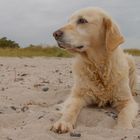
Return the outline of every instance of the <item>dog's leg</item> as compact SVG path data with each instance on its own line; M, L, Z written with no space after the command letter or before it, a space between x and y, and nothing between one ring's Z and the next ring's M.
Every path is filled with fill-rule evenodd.
M118 115L118 120L117 124L115 128L126 128L130 129L134 127L132 127L132 122L137 114L138 110L138 106L136 102L135 103L134 99L131 99L128 101L123 103L126 105L123 106L123 104L122 106L123 102L117 107L121 108L120 111L120 113Z
M74 97L70 96L67 100L65 104L65 106L62 117L52 126L51 130L58 133L65 133L72 130L73 129L78 115L81 109L85 104L85 102L82 98L78 97Z
M133 96L134 96L138 95L136 93L136 69L134 65L130 67L129 74L129 79L130 81L129 82L131 90Z
M135 62L132 56L127 54L126 57L128 61L129 67L129 85L133 96L136 96L137 95L136 90L136 80L137 82L136 77L136 67Z

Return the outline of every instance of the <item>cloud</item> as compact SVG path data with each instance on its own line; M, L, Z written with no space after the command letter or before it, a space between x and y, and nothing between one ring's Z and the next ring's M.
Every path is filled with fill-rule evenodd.
M128 40L132 42L131 44L133 45L133 42L138 45L140 42L138 38L140 38L140 27L139 29L140 21L140 15L139 17L140 9L139 10L140 1L138 0L132 0L134 1L128 0L105 0L107 1L99 0L44 0L23 0L25 1L17 0L0 0L0 20L1 18L0 27L0 37L1 37L5 36L18 42L23 46L26 46L32 43L33 44L41 44L39 43L47 44L51 44L55 43L55 42L52 36L53 31L54 31L62 25L67 22L68 18L71 14L73 12L78 9L89 6L96 6L104 8L106 10L116 19L120 26L123 33L126 37Z

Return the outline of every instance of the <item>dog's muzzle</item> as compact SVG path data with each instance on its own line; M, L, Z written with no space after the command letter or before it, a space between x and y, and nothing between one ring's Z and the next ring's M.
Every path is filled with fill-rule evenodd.
M62 32L64 31L58 30L53 33L54 38L58 41L58 40L62 39L64 33Z

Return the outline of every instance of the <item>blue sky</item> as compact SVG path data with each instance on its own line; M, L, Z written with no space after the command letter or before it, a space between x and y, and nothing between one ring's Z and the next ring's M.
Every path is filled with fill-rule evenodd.
M74 11L84 7L94 6L103 8L109 12L118 23L126 39L126 43L123 46L126 48L140 48L140 0L84 0L23 0L0 0L0 37L6 36L10 39L14 40L19 43L22 47L26 47L30 44L55 44L55 41L52 36L53 31L54 31L67 22L68 18Z

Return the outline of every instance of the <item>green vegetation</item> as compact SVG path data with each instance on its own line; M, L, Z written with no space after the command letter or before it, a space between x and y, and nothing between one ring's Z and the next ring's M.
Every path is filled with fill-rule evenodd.
M10 40L9 40L5 37L4 37L0 39L0 48L20 48L19 44L14 41Z
M5 37L4 37L0 39L0 56L3 57L29 57L42 56L53 57L51 56L56 57L71 57L71 55L67 52L66 51L54 46L55 47L51 47L47 46L46 48L44 48L40 45L31 45L28 47L24 48L20 48L19 44L14 41L10 40L9 40Z
M9 40L5 37L4 37L0 39L0 56L3 57L35 57L39 56L54 57L71 57L73 56L66 51L55 46L50 46L52 47L46 46L48 47L44 48L40 45L31 45L28 47L24 48L20 48L20 46L15 41ZM123 51L133 55L138 56L140 56L140 49L126 49Z
M67 52L57 47L49 47L45 48L39 47L29 47L25 48L4 48L6 49L0 48L0 56L3 57L33 57L37 56L35 57L39 56L54 57L71 57L71 55Z
M0 48L0 56L3 57L36 57L40 56L53 57L72 57L72 55L66 51L57 47L53 46L55 47L49 47L43 48L40 46L29 45L31 46L24 48ZM124 51L135 56L140 56L140 49L125 49Z
M140 56L140 49L125 49L124 52L126 52L132 55L136 56Z

